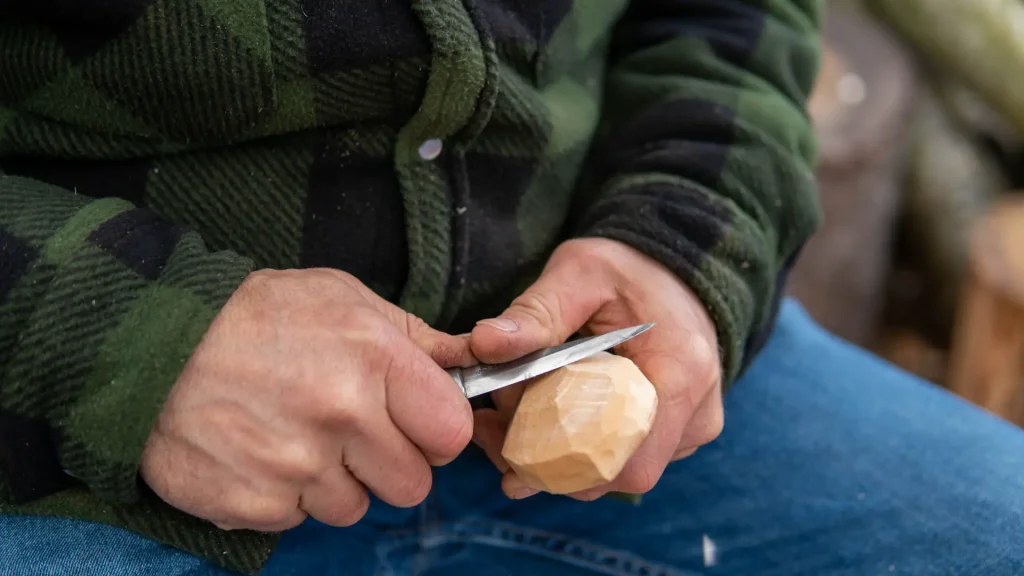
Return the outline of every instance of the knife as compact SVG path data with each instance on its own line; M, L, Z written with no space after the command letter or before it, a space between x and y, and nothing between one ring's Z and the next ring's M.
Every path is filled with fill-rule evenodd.
M655 323L647 323L594 336L577 339L555 346L539 350L512 361L494 364L482 364L467 368L451 368L446 370L466 396L471 399L552 371L619 345L649 330Z

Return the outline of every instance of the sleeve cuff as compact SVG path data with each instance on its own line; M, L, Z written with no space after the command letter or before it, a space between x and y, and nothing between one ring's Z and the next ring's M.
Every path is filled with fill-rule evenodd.
M148 436L169 391L218 312L251 270L252 261L231 252L211 252L196 233L182 229L124 201L112 198L87 200L29 182L8 180L11 190L0 186L0 199L13 198L14 205L0 213L0 256L7 252L15 266L1 279L0 312L6 323L0 330L0 343L11 343L0 349L0 475L0 499L15 504L37 500L66 487L75 478L107 502L132 502L139 497L138 467Z
M141 290L130 308L107 336L93 368L95 386L72 405L60 428L65 439L60 447L59 456L66 471L88 485L100 498L115 502L132 502L138 498L139 480L137 474L145 444L167 396L194 350L199 344L219 311L250 270L248 261L235 255L208 253L201 246L197 235L183 239L163 276L164 281L152 283ZM110 420L113 413L119 415L115 421ZM171 281L180 272L180 281Z
M742 374L756 350L763 342L763 332L770 329L779 294L780 276L787 272L787 268L777 269L774 256L776 242L729 200L696 184L671 175L629 176L606 187L604 194L588 208L574 236L596 236L620 241L652 257L676 274L702 301L716 327L722 364L723 386L729 386Z

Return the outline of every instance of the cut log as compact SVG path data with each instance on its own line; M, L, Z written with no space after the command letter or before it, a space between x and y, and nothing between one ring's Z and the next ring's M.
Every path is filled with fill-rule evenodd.
M808 105L820 146L820 160L817 171L824 222L802 251L788 282L786 293L798 299L821 326L845 339L863 346L873 346L879 333L889 271L893 232L901 197L899 177L907 125L917 78L905 51L881 25L851 9L830 5L824 32L822 64L814 92Z
M906 301L892 300L897 317L903 315L905 324L921 332L933 346L948 349L955 308L958 302L968 256L968 234L974 223L1009 185L995 161L986 150L965 133L930 89L922 89L919 94L910 152L901 232L897 246L900 260L920 275L919 292Z
M1024 249L1024 199L1009 196L994 204L990 212L973 227L970 249L968 273L955 324L948 386L953 392L997 415L1018 424L1024 424Z

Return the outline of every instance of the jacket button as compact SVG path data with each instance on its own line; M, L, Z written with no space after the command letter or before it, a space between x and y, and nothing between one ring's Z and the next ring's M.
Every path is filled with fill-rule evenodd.
M420 146L418 150L419 155L423 160L431 161L437 158L441 153L443 148L443 144L441 140L436 138L424 141Z

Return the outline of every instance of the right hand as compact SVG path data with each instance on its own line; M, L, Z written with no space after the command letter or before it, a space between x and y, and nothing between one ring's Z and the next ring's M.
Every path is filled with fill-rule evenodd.
M332 526L350 526L363 517L369 505L368 489L385 502L402 508L419 504L431 490L432 466L444 465L454 459L472 439L473 419L469 402L442 368L473 365L467 338L444 334L379 297L349 274L332 270L256 271L244 281L214 321L170 393L144 449L141 477L166 503L225 529L251 529L272 532L293 528L309 516Z

